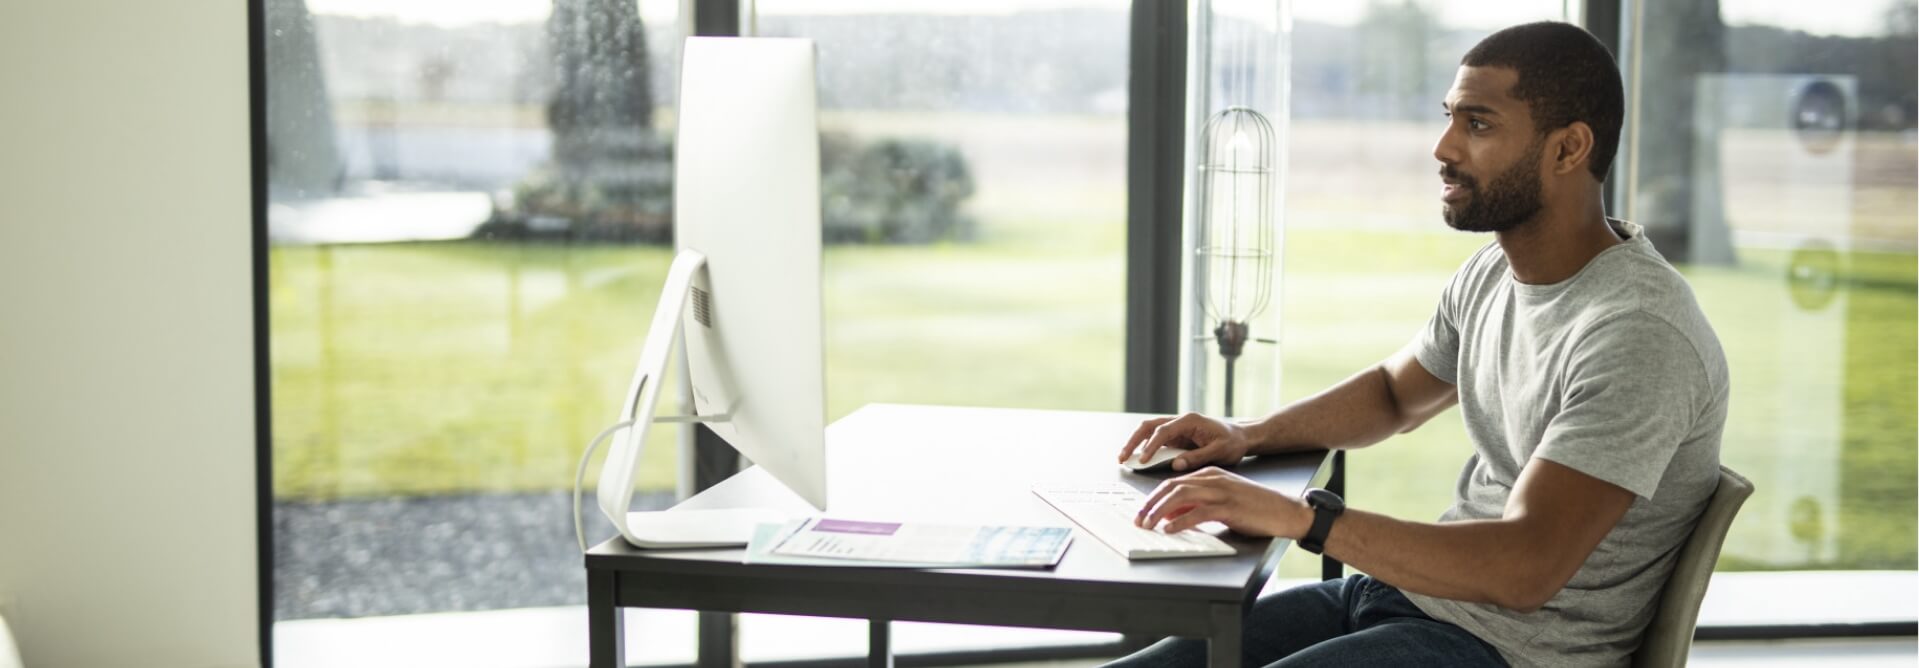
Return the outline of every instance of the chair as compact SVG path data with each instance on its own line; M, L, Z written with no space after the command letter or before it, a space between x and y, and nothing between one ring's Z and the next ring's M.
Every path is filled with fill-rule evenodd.
M1709 583L1726 534L1740 507L1755 489L1749 480L1722 466L1717 487L1680 552L1676 565L1660 595L1655 614L1645 631L1632 663L1635 668L1684 666L1688 658L1701 601Z
M21 668L23 664L5 620L4 617L0 617L0 668Z

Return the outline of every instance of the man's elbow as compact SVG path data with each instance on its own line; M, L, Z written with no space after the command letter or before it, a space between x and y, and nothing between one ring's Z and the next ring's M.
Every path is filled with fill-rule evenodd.
M1539 610L1557 594L1557 589L1548 592L1543 588L1524 588L1514 587L1509 591L1501 592L1493 602L1499 607L1522 613L1531 613Z
M1418 413L1410 413L1401 412L1398 417L1397 434L1408 434L1416 430L1438 414L1436 412Z
M1571 576L1554 572L1543 572L1548 569L1522 568L1514 569L1515 576L1505 581L1492 602L1500 607L1523 613L1534 612L1542 608L1559 594Z

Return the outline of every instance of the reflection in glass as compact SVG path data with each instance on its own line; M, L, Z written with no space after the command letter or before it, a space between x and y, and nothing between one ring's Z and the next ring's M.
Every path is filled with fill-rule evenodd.
M1915 312L1914 2L1902 0L1871 6L1792 5L1726 0L1696 3L1639 3L1635 48L1624 61L1640 76L1629 98L1631 158L1617 174L1626 216L1646 225L1658 248L1686 272L1726 348L1734 383L1722 460L1754 480L1757 489L1728 538L1720 567L1736 569L1913 569L1919 562L1914 546Z

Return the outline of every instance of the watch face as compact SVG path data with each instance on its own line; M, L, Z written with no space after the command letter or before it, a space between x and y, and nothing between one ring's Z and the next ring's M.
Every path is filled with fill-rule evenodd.
M1309 506L1316 509L1323 508L1337 512L1344 510L1343 498L1327 490L1315 488L1306 492L1305 499Z

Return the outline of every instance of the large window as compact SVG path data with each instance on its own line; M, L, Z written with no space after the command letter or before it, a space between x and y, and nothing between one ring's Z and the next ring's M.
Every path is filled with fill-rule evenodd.
M757 36L812 38L818 45L824 219L828 244L823 261L828 419L836 419L868 403L881 402L1097 410L1121 408L1125 267L1127 26L1129 3L1122 0L996 3L985 7L943 1L825 2L814 0L757 0L750 25ZM902 651L925 651L933 645L908 638L941 634L949 648L978 649L1111 642L1111 634L1024 631L895 623ZM806 622L857 641L838 644L840 657L862 652L863 621ZM762 646L797 621L764 619L741 632L745 646Z
M1292 110L1288 163L1282 291L1282 399L1290 402L1322 390L1400 350L1425 325L1451 275L1475 249L1491 241L1491 237L1453 231L1440 220L1433 146L1445 126L1440 106L1465 51L1488 34L1506 26L1537 20L1566 20L1557 0L1490 3L1388 2L1294 4L1291 86ZM1456 473L1473 451L1456 409L1386 443L1348 454L1348 497L1355 506L1411 520L1433 521L1451 503ZM1282 575L1306 577L1318 574L1316 560L1293 554L1282 564Z
M1758 489L1729 536L1720 570L1911 570L1915 567L1914 276L1914 3L1904 0L1847 9L1731 1L1717 3L1628 3L1622 58L1629 107L1627 134L1610 182L1617 195L1610 213L1645 224L1656 246L1687 275L1727 351L1734 387L1722 461L1753 479ZM1345 6L1299 4L1295 9L1284 275L1283 394L1289 400L1317 391L1404 345L1429 315L1443 282L1471 251L1491 239L1450 231L1437 220L1431 147L1441 129L1437 106L1464 51L1488 32L1517 22L1560 17L1560 2L1453 4L1378 2ZM1443 416L1379 449L1350 456L1352 502L1400 517L1429 519L1451 499L1451 475L1471 452L1456 417ZM1291 559L1283 573L1310 575L1311 560ZM1789 606L1777 605L1768 621L1792 623Z
M568 518L573 470L586 441L614 419L670 257L672 148L679 45L691 23L674 0L527 0L473 4L336 0L265 0L268 140L274 610L281 665L405 664L414 645L487 643L490 623L530 628L512 648L469 660L544 665L580 656L584 630L568 632L586 592ZM878 401L1115 410L1121 401L1128 2L1002 3L978 13L951 3L847 3L796 0L760 3L745 29L767 36L807 36L819 42L829 420ZM634 614L639 662L691 660L690 615ZM642 506L664 507L684 491L673 430L657 427L641 471ZM826 653L859 651L863 629L760 618L745 622L747 660L790 659L811 654L757 655L753 635L826 637ZM902 648L982 647L975 634L901 628ZM415 638L385 651L371 641L399 636ZM611 534L590 515L589 539ZM501 610L484 616L421 614Z
M273 610L289 665L312 660L329 627L298 621L575 605L584 602L584 581L567 516L575 464L588 439L613 419L669 258L672 114L681 26L677 1L557 0L473 4L271 0L265 1L272 380ZM676 451L669 431L647 452L642 478L646 505L663 506L675 499Z
M808 37L818 44L825 219L829 245L824 260L829 420L874 401L1099 410L1120 409L1123 357L1127 44L1128 3L1120 0L996 4L983 10L945 1L865 3L759 0L753 23L758 35Z
M671 182L679 44L691 25L680 0L511 0L481 3L265 0L274 608L284 665L404 664L417 655L389 647L342 653L335 619L406 619L353 639L425 646L496 624L534 630L512 645L529 653L479 656L470 663L549 664L581 657L583 580L567 517L573 470L586 441L613 419L671 255ZM1759 486L1728 540L1722 570L1915 569L1915 13L1913 0L1799 10L1789 3L1719 2L1628 2L1620 48L1628 89L1628 133L1611 180L1614 214L1642 223L1693 284L1729 353L1734 389L1724 460ZM1129 3L1119 0L995 1L764 0L740 4L747 33L815 38L819 56L828 419L875 401L1118 411L1125 388ZM1212 3L1196 24L1196 115L1248 103L1277 121L1282 171L1278 286L1238 414L1256 414L1322 389L1398 350L1425 322L1446 279L1487 237L1454 232L1439 221L1431 147L1443 128L1439 106L1461 54L1492 30L1524 21L1570 18L1564 0ZM1436 518L1472 445L1452 414L1388 446L1351 455L1348 491L1354 505L1410 519ZM860 651L863 626L757 617L744 622L747 660L800 658L756 654L751 636L834 638L832 654ZM641 472L642 506L663 507L686 491L673 429L657 428ZM689 662L691 616L634 614L639 662ZM1060 640L993 633L950 640L947 649ZM1295 550L1281 574L1316 577L1318 561ZM486 621L421 613L509 610ZM1213 412L1217 396L1195 391L1192 407ZM930 630L901 630L902 648Z
M1627 150L1614 172L1624 215L1646 225L1657 247L1686 273L1726 349L1732 384L1732 404L1723 449L1724 464L1749 476L1757 486L1726 542L1722 570L1914 570L1915 566L1915 329L1915 3L1910 0L1818 4L1723 0L1716 3L1635 3L1625 61L1629 69Z

